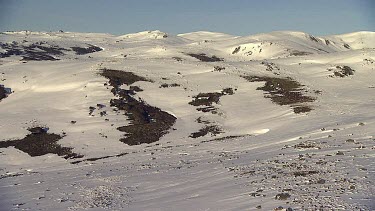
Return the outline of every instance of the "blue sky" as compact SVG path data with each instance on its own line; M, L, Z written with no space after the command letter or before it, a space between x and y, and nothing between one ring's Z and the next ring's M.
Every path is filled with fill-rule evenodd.
M65 31L90 32L102 32L114 34L123 34L155 29L174 34L203 30L222 32L237 35L244 35L281 30L289 30L302 31L317 35L337 34L363 30L375 31L375 0L261 0L257 1L249 0L0 0L0 31L14 30L53 31L61 29Z

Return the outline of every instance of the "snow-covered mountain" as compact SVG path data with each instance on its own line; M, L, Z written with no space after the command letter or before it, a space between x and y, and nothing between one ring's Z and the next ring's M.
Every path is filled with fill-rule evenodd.
M356 32L348 34L320 37L300 32L282 31L246 36L237 36L205 31L174 35L158 31L149 31L119 36L107 34L64 32L4 32L0 34L0 210L26 209L33 210L79 210L83 209L138 210L338 210L374 210L375 132L375 32Z

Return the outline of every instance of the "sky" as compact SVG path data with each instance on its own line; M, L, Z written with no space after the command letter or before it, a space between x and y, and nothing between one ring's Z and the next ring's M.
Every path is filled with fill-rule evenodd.
M119 35L149 30L158 30L173 34L177 34L198 31L208 31L221 32L236 35L246 35L283 30L301 31L317 35L339 34L357 31L375 31L375 0L246 0L0 0L0 31L18 31L22 30L41 31L55 31L59 30L81 32L99 32Z

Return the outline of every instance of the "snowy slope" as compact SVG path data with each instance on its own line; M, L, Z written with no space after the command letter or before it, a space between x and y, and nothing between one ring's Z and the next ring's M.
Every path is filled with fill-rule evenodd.
M172 35L158 31L149 31L119 36L106 34L65 32L5 32L0 34L0 203L3 210L23 209L36 210L79 210L83 209L106 210L271 210L280 207L296 210L374 210L375 102L375 32L355 32L350 34L319 37L300 32L282 31L241 37L212 32L196 32L178 35ZM34 141L48 141L51 136L59 138L39 148L24 143ZM48 132L32 132L32 128L48 128Z
M337 42L344 42L348 44L352 49L359 49L374 48L375 46L374 42L375 38L375 34L371 32L363 31L359 32L355 32L347 34L339 35L327 36L326 38L328 39L337 40Z

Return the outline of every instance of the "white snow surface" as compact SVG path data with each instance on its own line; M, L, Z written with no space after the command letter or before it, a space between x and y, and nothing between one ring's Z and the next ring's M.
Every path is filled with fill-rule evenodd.
M64 32L1 32L0 43L18 42L27 45L38 41L63 48L95 46L100 47L102 51L81 55L66 50L56 61L22 61L22 56L0 57L0 84L13 92L0 101L0 141L22 139L28 134L27 127L48 126L49 133L66 134L58 143L85 157L68 160L54 154L33 157L13 147L0 148L0 210L269 210L290 208L294 210L375 210L375 50L375 32L356 32L348 34L319 37L300 32L283 31L247 36L236 36L212 32L196 32L178 35L171 35L157 30L119 36L107 34ZM126 116L114 111L110 104L113 95L106 79L98 74L103 68L127 71L149 79L153 82L134 82L143 90L135 95L149 104L177 117L172 129L157 142L131 146L118 141L125 135L116 128L130 124ZM290 106L273 103L260 88L265 82L249 82L240 76L290 77L302 84L306 95L317 99L313 102L303 103L314 109L310 112L296 114ZM222 96L219 102L213 104L217 112L202 112L188 103L199 93L221 92L224 88L232 88L235 94ZM204 128L205 124L218 126L223 133L194 138L188 136ZM355 73L346 77L335 77L336 66L349 66ZM188 55L190 53L219 57L224 61L204 62ZM89 107L98 104L107 106L89 116ZM291 194L285 201L275 199L279 193ZM161 88L164 83L180 85L175 87ZM100 116L99 111L107 111L107 116ZM93 161L86 159L110 156ZM215 71L215 66L223 67L222 71ZM272 64L272 71L264 64ZM210 123L199 122L198 118ZM83 161L73 165L73 161Z

